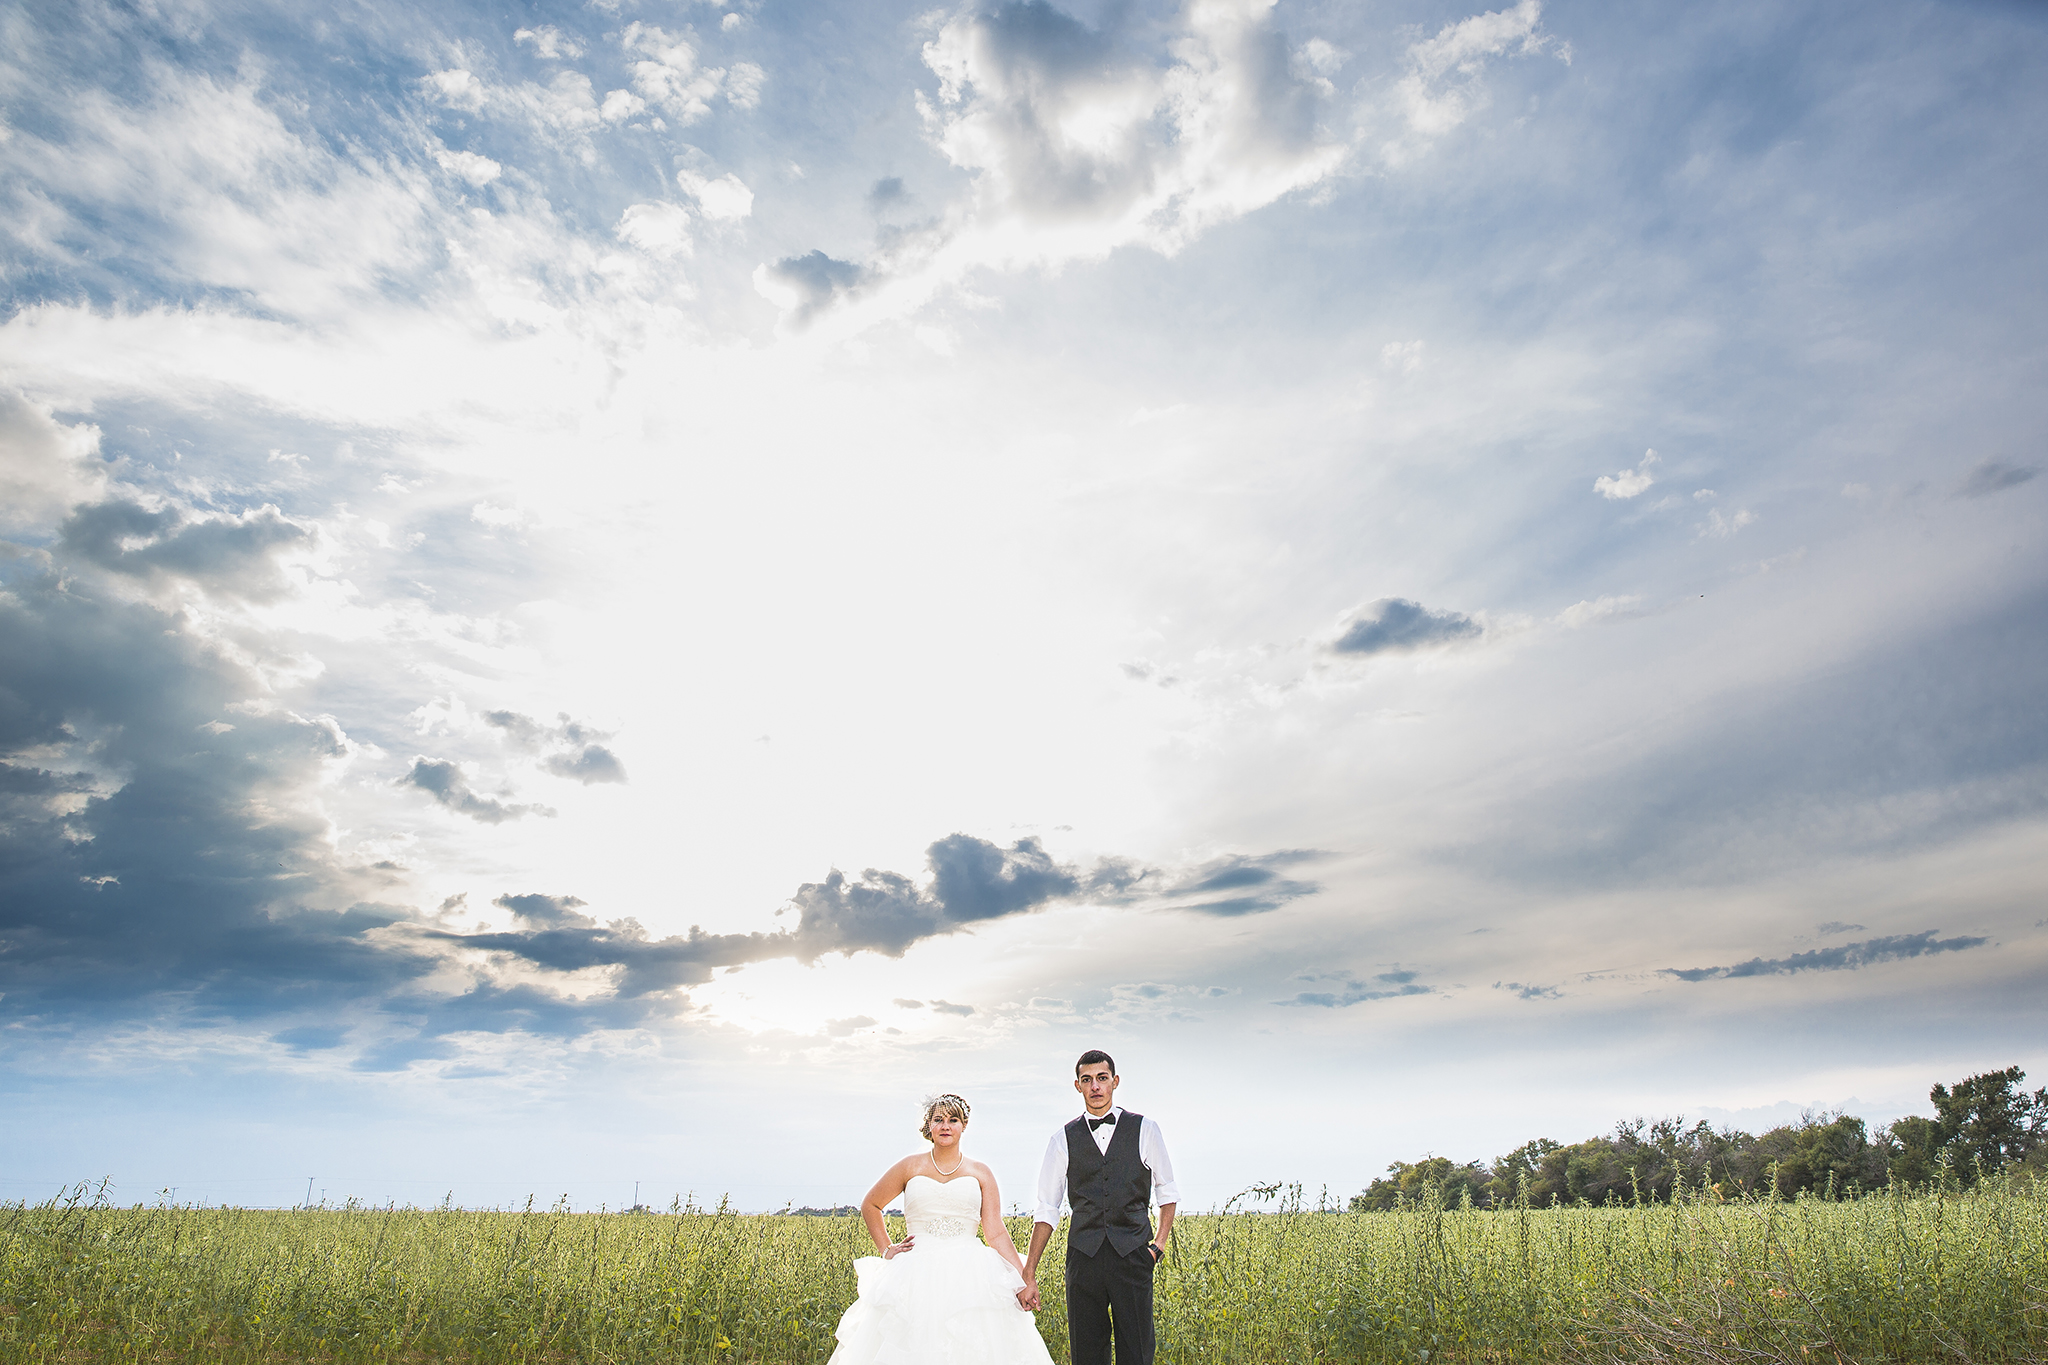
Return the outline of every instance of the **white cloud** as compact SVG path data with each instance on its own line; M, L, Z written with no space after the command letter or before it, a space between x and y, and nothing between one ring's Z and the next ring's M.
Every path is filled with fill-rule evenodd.
M728 174L711 180L687 170L677 172L680 187L695 198L701 211L706 218L719 221L736 221L750 215L754 197L750 189L734 175Z
M1610 618L1633 613L1644 599L1639 595L1620 595L1580 601L1565 609L1554 618L1556 623L1572 629L1582 628Z
M1746 509L1741 509L1726 517L1717 509L1710 509L1708 521L1700 525L1699 537L1729 538L1758 519L1756 514Z
M503 168L498 162L482 155L464 151L442 151L436 153L436 160L443 169L462 178L473 186L481 187L490 183L500 176Z
M545 85L530 81L488 86L467 70L439 72L424 78L422 82L437 93L445 104L474 113L486 112L519 117L550 131L578 135L596 128L607 115L601 114L590 78L578 71L560 71Z
M13 390L0 389L0 527L25 528L46 525L74 505L103 495L107 477L95 460L100 444L100 429L87 423L69 425L56 421L48 405L32 402Z
M601 118L606 122L619 122L642 112L648 107L642 98L625 89L614 89L606 94L599 111Z
M473 112L482 111L487 95L483 82L466 69L454 68L428 74L420 79L443 103L455 108Z
M515 508L508 508L488 502L481 502L472 507L471 518L481 524L497 528L512 528L524 525L526 521L525 512Z
M969 196L927 232L906 235L858 269L863 286L832 297L813 297L770 268L756 276L765 291L802 296L793 316L843 311L842 331L904 313L977 268L1013 269L1101 258L1120 246L1136 245L1172 255L1213 225L1242 216L1334 173L1346 155L1346 145L1318 129L1319 76L1297 73L1269 18L1273 0L1202 0L1185 9L1164 63L1123 50L1114 40L1049 7L962 11L945 21L922 55L940 81L936 99L917 96L929 139L954 165L974 176Z
M762 89L766 79L766 72L758 65L747 61L732 64L727 73L725 83L725 96L734 108L750 110L758 106ZM738 16L728 15L728 21Z
M545 88L527 84L508 92L531 111L543 123L565 131L580 131L596 127L601 118L592 83L588 77L578 72L562 72Z
M1350 54L1321 38L1311 38L1293 53L1291 67L1296 77L1312 84L1326 96L1334 96L1337 90L1331 79L1350 58Z
M153 65L141 74L147 98L118 98L100 89L74 92L61 101L62 119L34 133L21 130L6 146L0 179L36 211L31 234L17 217L13 239L53 268L102 270L118 258L183 292L192 285L262 298L265 310L298 316L338 316L427 266L439 250L432 230L422 231L442 196L429 167L359 158L298 135L254 78L224 86L211 77Z
M1609 500L1633 499L1657 482L1648 469L1660 459L1655 449L1648 449L1642 459L1634 469L1625 469L1614 475L1602 475L1594 481L1593 490Z
M1553 46L1566 61L1570 50L1540 31L1541 0L1521 0L1511 8L1484 13L1446 26L1433 37L1411 45L1406 55L1407 72L1393 87L1393 112L1405 126L1405 135L1387 141L1380 151L1388 163L1397 166L1411 159L1431 141L1460 126L1489 102L1482 78L1488 60L1510 54L1533 55Z
M638 203L628 207L623 213L616 229L616 236L658 257L667 258L678 254L689 255L693 249L689 228L689 212L683 206L671 203Z
M521 28L515 31L514 38L517 43L531 45L538 56L551 60L562 60L581 56L584 50L581 44L554 26L544 24L533 28Z
M663 29L636 21L628 25L620 40L627 53L640 53L643 59L631 63L633 87L650 102L660 106L685 125L709 114L709 100L718 93L725 74L720 68L699 68L696 50L684 36L670 34Z

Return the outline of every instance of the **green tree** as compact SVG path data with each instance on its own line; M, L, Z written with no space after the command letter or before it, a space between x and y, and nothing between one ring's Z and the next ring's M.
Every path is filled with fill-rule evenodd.
M1897 1120L1882 1131L1889 1180L1903 1185L1924 1186L1934 1179L1937 1171L1941 1144L1936 1121L1922 1116L1906 1116Z
M1456 1208L1469 1199L1476 1204L1484 1204L1491 1173L1478 1161L1459 1164L1446 1157L1427 1156L1415 1163L1397 1161L1388 1167L1388 1175L1374 1180L1363 1193L1352 1197L1348 1204L1352 1211L1386 1210L1401 1205L1435 1202L1439 1207Z
M1937 1083L1929 1093L1936 1109L1935 1125L1941 1148L1966 1183L1973 1181L1979 1171L1992 1172L2024 1160L2048 1138L2048 1088L2038 1089L2030 1095L2020 1089L2026 1073L2015 1065L2006 1070L1970 1076L1951 1089Z
M1670 1200L1680 1188L1693 1189L1730 1179L1737 1151L1753 1140L1738 1131L1717 1132L1703 1119L1688 1126L1682 1116L1646 1124L1641 1118L1618 1124L1612 1139L1620 1164L1629 1172L1630 1194L1662 1202Z
M1543 1159L1550 1153L1562 1149L1562 1144L1547 1138L1538 1138L1526 1143L1504 1156L1496 1158L1492 1168L1493 1174L1487 1188L1487 1202L1496 1206L1508 1204L1526 1192L1532 1203L1546 1205L1552 1201L1540 1188Z
M1545 1204L1584 1202L1603 1204L1611 1199L1626 1200L1632 1193L1630 1178L1614 1140L1604 1137L1596 1137L1549 1152L1543 1160L1536 1191Z
M1736 1160L1741 1185L1758 1192L1770 1189L1775 1174L1775 1193L1784 1198L1810 1191L1846 1197L1866 1187L1884 1183L1883 1160L1873 1163L1872 1146L1863 1119L1834 1112L1802 1115L1800 1122L1770 1130L1752 1141Z

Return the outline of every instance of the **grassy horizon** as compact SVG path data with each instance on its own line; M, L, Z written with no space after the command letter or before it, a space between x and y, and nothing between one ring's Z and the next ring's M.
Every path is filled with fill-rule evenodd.
M1306 1206L1298 1188L1259 1187L1218 1211L1181 1218L1156 1283L1161 1365L1205 1362L1610 1360L1615 1361L2035 1361L2048 1359L2048 1191L2033 1183L1995 1180L1974 1191L1875 1194L1856 1201L1688 1198L1670 1204L1339 1212ZM858 1217L736 1213L728 1205L646 1214L549 1209L118 1207L93 1202L83 1186L64 1199L0 1209L0 1361L723 1361L823 1365L854 1286L852 1259L872 1251ZM1060 1232L1048 1252L1038 1324L1055 1362L1066 1362ZM1021 1245L1029 1220L1009 1223Z

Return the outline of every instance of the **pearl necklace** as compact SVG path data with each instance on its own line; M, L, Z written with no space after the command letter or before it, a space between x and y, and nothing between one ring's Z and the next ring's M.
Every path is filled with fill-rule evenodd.
M930 1163L942 1176L951 1177L959 1171L964 1162L964 1152L960 1157L952 1171L948 1171L938 1165L934 1155L927 1156Z

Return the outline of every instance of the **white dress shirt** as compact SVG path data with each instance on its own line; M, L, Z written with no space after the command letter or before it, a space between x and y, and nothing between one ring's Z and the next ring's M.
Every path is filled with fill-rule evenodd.
M1064 1126L1053 1134L1047 1146L1037 1184L1037 1201L1033 1221L1057 1227L1067 1202L1069 1149ZM1152 1177L1151 1200L1154 1205L1179 1204L1179 1195L1160 1125L1148 1116L1140 1121L1139 1156ZM1100 1151L1106 1152L1118 1126L1126 1122L1123 1107L1114 1105L1110 1112L1117 1117L1116 1125L1104 1124L1089 1130Z

